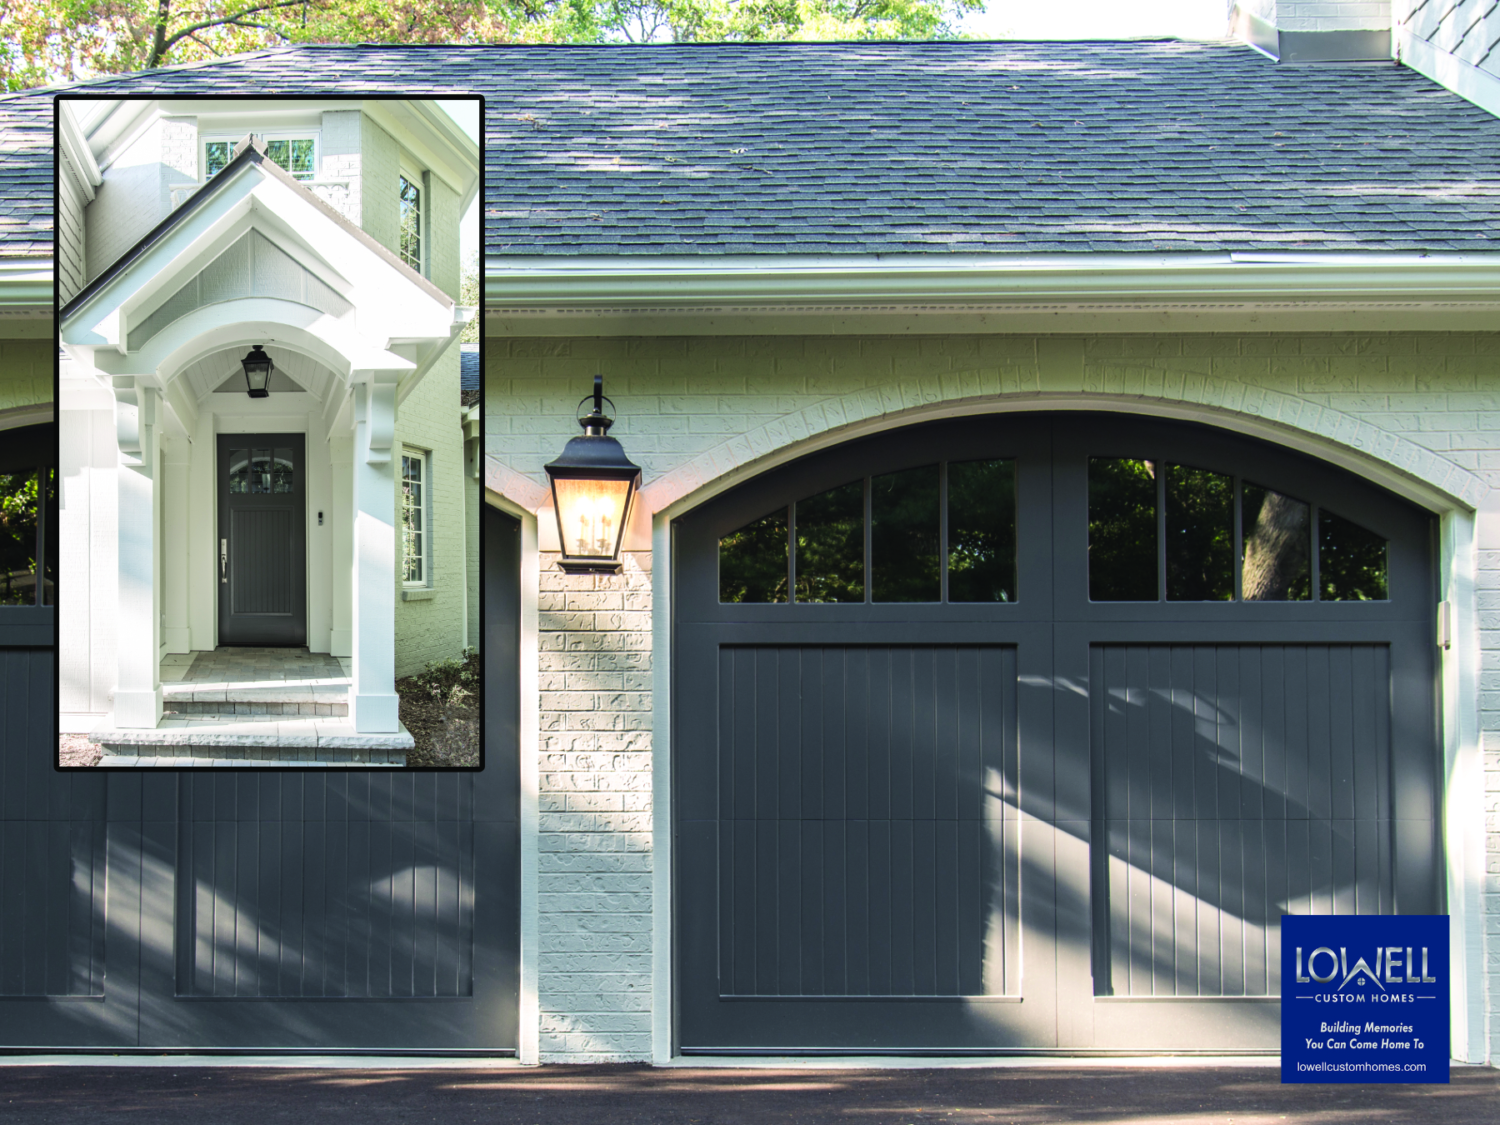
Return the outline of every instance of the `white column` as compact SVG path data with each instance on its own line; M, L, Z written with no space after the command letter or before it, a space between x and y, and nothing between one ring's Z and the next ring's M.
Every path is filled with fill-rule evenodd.
M211 410L204 408L199 413L189 456L187 537L188 543L188 582L190 649L208 651L216 647L218 610L219 564L216 499L217 467L215 420Z
M355 442L351 476L354 519L352 584L353 634L353 681L350 699L350 716L356 733L381 733L398 731L398 699L394 691L395 493L392 451L395 415L395 375L364 372L355 392Z
M117 672L114 707L116 727L155 728L163 712L158 663L159 612L156 595L155 572L158 561L155 544L157 490L153 479L157 460L155 446L159 391L140 385L136 376L114 377L116 435L120 453L118 476L118 537Z

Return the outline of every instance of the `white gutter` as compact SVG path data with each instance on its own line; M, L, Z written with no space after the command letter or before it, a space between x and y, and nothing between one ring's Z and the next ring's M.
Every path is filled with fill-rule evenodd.
M1146 305L1184 308L1320 306L1429 305L1500 306L1500 254L1211 253L1207 254L953 255L588 257L485 257L485 298L487 313L622 310L782 311L887 307L1141 307Z
M53 284L54 264L52 258L39 258L0 259L0 315L51 318L54 306Z

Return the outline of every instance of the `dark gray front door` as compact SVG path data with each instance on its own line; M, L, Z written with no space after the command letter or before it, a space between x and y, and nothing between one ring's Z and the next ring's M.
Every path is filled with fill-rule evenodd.
M217 559L219 600L219 644L294 646L306 644L305 481L304 436L300 434L231 434L218 437L219 531Z
M673 770L678 1043L684 1053L1276 1050L1279 1042L1279 923L1282 912L1439 912L1431 517L1323 463L1203 426L1080 413L979 418L913 427L814 455L724 493L676 523Z

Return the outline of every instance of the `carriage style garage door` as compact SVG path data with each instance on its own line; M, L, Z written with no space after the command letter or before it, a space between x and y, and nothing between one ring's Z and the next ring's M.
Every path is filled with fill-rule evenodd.
M1225 431L1128 416L1072 413L947 420L860 440L766 473L675 523L674 792L678 1044L684 1053L1072 1050L1277 1050L1279 1042L1279 918L1282 913L1422 913L1442 911L1436 829L1438 762L1434 698L1432 521L1426 514L1341 470Z
M478 772L212 770L54 771L52 653L0 652L8 722L0 737L0 1045L27 1047L514 1052L517 1045L519 848L516 732L519 548L514 519L485 510L487 645L498 657L486 667L486 768Z

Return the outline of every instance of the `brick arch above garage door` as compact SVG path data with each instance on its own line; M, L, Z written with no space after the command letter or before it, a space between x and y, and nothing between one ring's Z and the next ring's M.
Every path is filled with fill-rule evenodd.
M1353 415L1270 391L1232 396L1222 393L1230 388L1205 382L1206 398L1239 399L1237 408L1193 398L1162 395L1088 392L1062 395L1020 391L924 400L921 388L909 393L897 385L889 395L874 392L817 404L723 442L648 485L641 496L650 511L668 510L690 496L695 503L754 474L824 447L884 430L932 419L981 413L1057 410L1113 411L1194 420L1234 429L1304 452L1313 453L1430 504L1440 504L1443 496L1474 508L1491 488L1484 480L1451 460Z
M792 335L509 338L490 335L484 356L488 401L522 405L521 409L486 413L487 486L532 511L546 499L542 466L577 430L574 408L592 373L601 372L620 412L616 433L645 471L644 505L653 512L681 512L754 473L831 444L941 414L1046 409L1123 410L1183 418L1239 430L1349 468L1434 510L1478 506L1490 488L1481 460L1497 406L1490 388L1500 376L1500 333L1201 334L1026 336L1014 335Z

